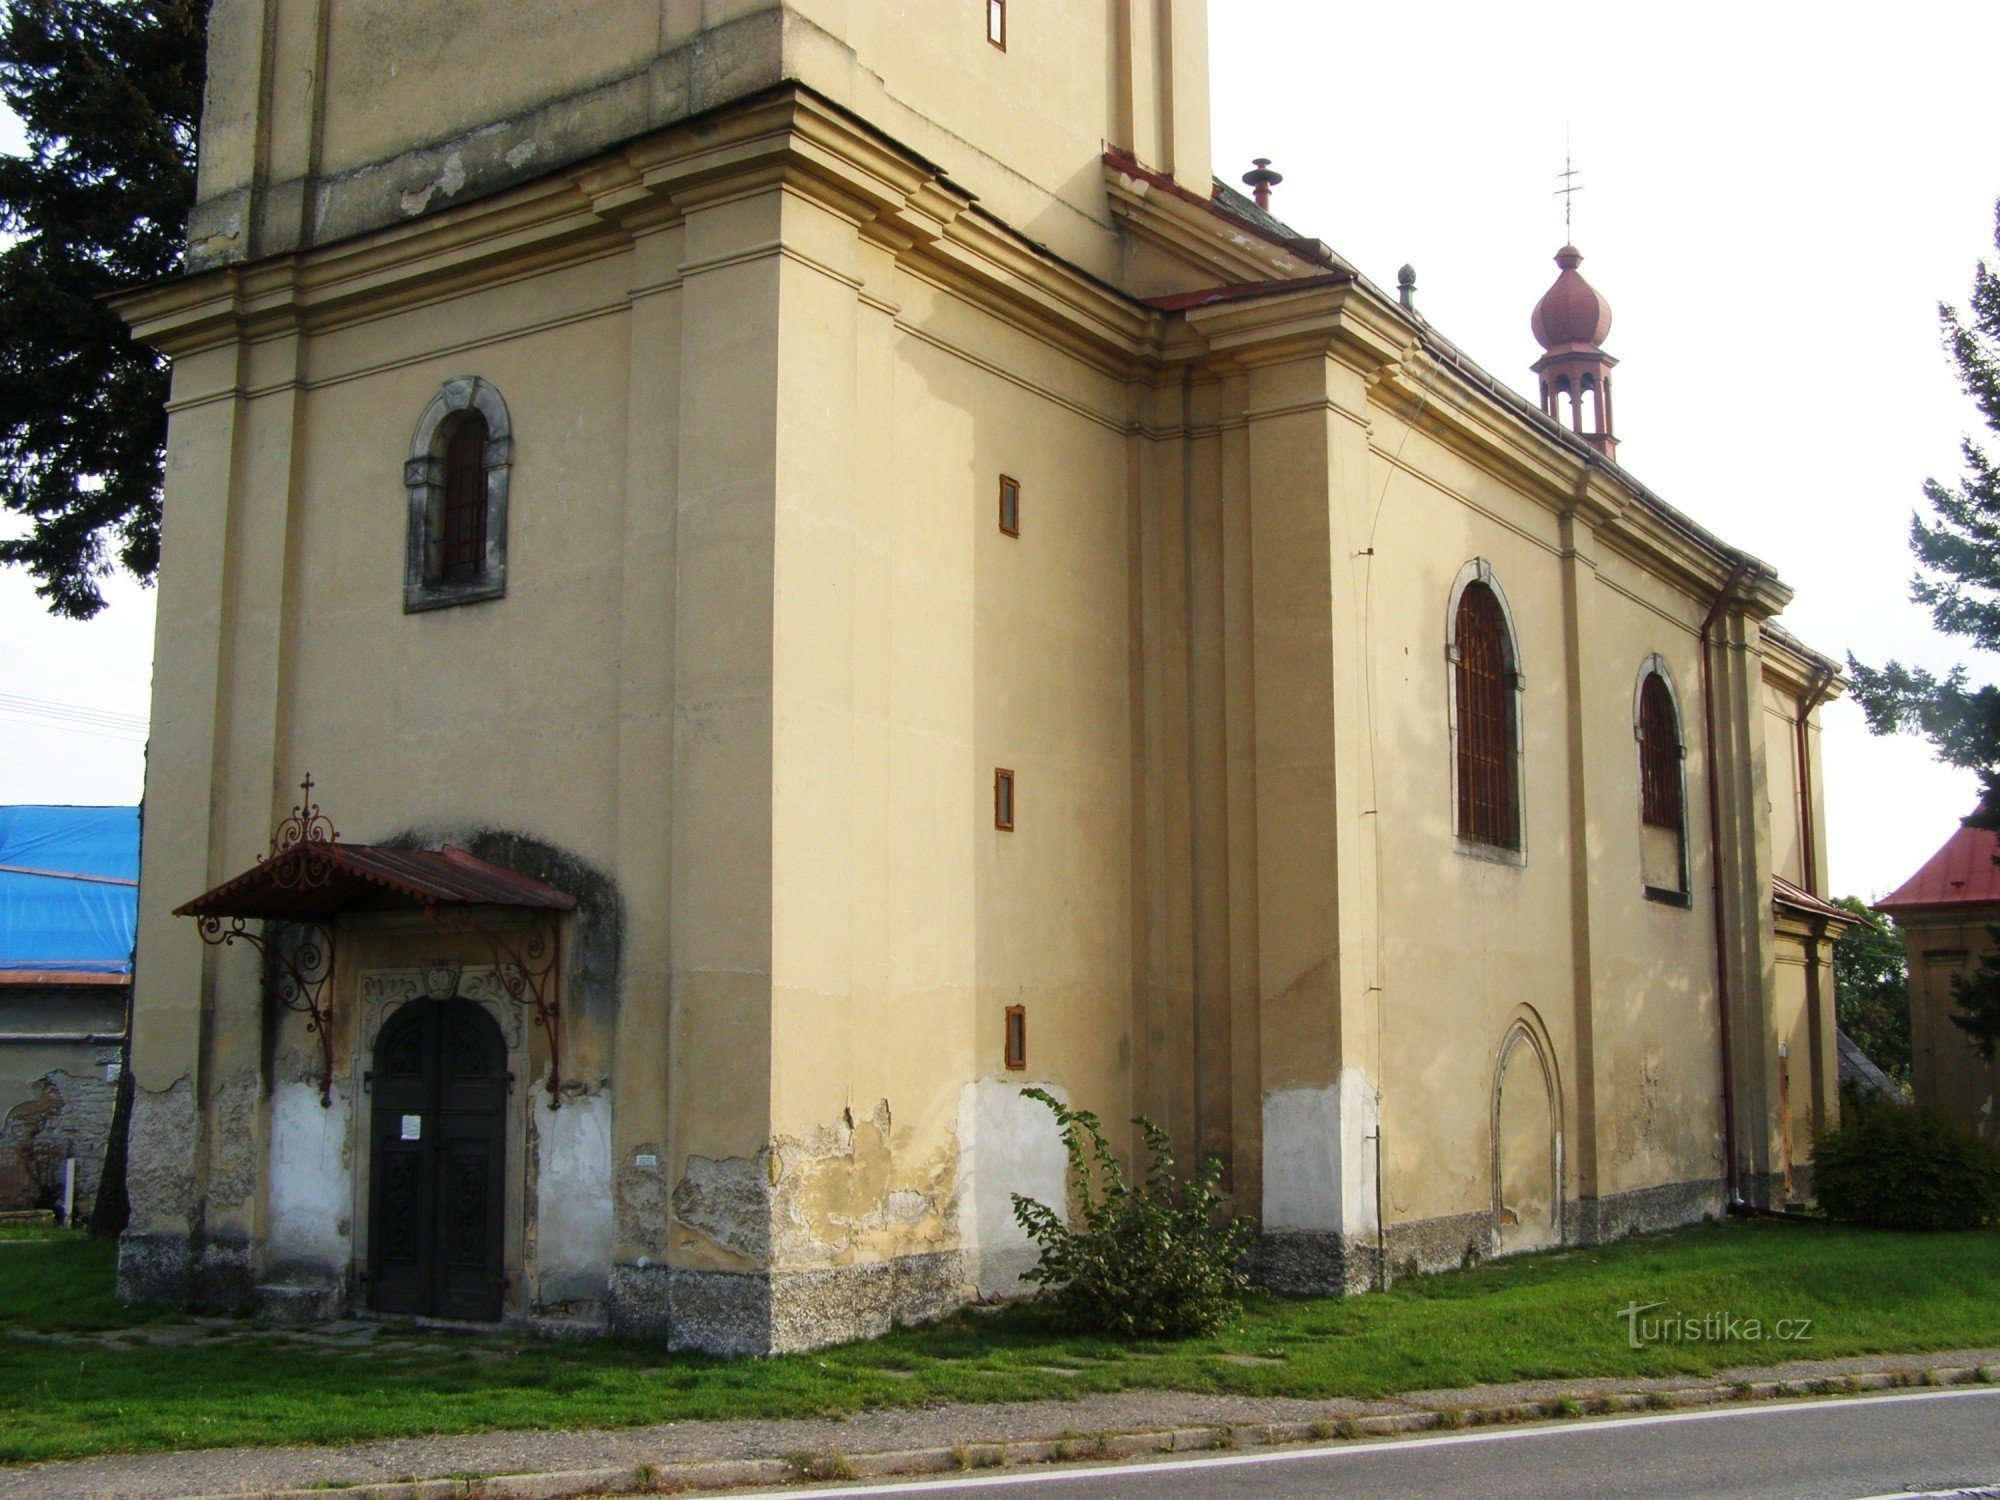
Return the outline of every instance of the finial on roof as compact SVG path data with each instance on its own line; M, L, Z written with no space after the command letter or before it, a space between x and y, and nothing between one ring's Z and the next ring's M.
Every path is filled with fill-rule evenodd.
M1398 272L1399 301L1404 309L1414 311L1414 297L1417 281L1415 267L1410 264L1404 264Z
M1252 170L1244 174L1242 181L1252 188L1255 203L1259 209L1268 211L1271 195L1270 189L1284 180L1282 174L1272 170L1269 158L1254 158Z

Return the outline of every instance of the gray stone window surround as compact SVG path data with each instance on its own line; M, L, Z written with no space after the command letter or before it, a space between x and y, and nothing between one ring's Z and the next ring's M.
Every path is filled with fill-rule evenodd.
M408 505L404 611L412 613L502 597L505 593L506 539L512 447L511 420L504 400L493 385L474 375L447 379L425 409L416 426L404 472ZM455 415L476 410L485 421L487 434L483 462L486 485L485 555L479 572L470 578L447 580L440 576L440 535L444 504L444 462Z

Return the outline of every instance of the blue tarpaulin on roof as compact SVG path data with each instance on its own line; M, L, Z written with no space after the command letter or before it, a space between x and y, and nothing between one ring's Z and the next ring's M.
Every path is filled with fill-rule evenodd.
M139 834L138 808L132 807L0 806L0 970L78 971L92 973L129 973L135 932Z

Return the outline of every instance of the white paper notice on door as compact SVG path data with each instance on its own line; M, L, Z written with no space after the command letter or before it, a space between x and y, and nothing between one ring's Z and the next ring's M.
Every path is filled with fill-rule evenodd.
M418 1114L406 1114L401 1116L401 1124L400 1139L407 1142L422 1140L422 1116Z

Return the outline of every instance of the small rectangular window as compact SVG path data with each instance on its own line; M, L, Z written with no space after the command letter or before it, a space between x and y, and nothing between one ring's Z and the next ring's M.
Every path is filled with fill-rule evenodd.
M999 530L1008 537L1018 537L1020 530L1020 486L1018 480L1003 474L1000 479L999 500Z
M1005 831L1012 831L1014 827L1014 773L1009 769L997 769L995 773L994 794L994 815L996 828Z
M987 22L987 39L991 45L1004 52L1007 46L1006 29L1006 0L987 0L986 6Z
M1020 1005L1006 1007L1005 1016L1004 1054L1006 1068L1010 1070L1022 1070L1026 1069L1025 1045L1025 1007Z

